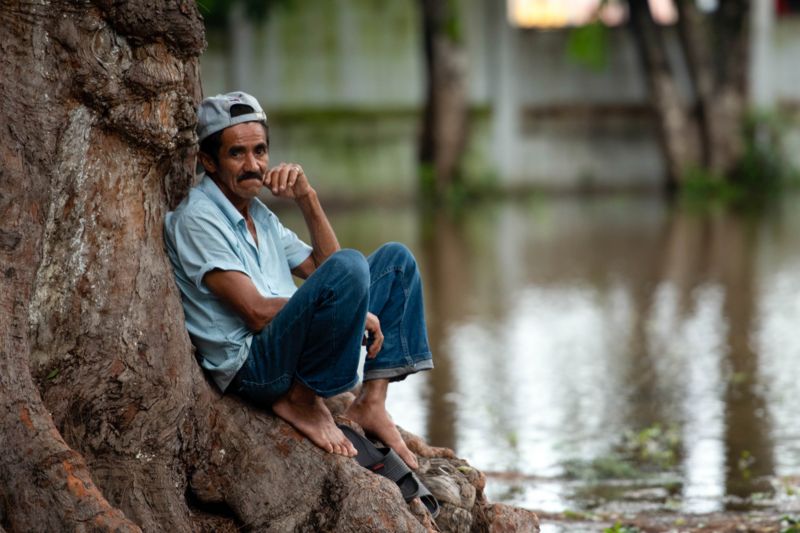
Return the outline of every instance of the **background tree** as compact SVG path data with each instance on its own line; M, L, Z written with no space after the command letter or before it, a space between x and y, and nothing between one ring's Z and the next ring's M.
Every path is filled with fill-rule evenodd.
M178 296L163 249L162 220L168 206L175 206L192 182L195 112L200 93L197 59L205 44L201 18L191 0L149 0L29 3L0 0L0 318L0 531L336 531L424 531L432 526L419 503L407 507L395 485L345 458L322 452L281 420L216 391L193 358ZM437 450L406 434L410 445L422 458L422 474L443 502L440 526L453 531L497 527L536 528L534 515L487 502L482 492L483 476L445 451ZM330 404L339 413L351 397L342 395Z
M457 0L419 0L422 23L423 46L425 65L425 96L419 150L424 190L440 198L447 194L456 183L467 137L468 97L466 59L463 44L461 24L459 19Z
M668 60L662 27L654 22L648 0L628 0L631 27L648 85L653 109L657 119L659 135L666 163L670 188L678 187L693 170L704 169L709 176L720 178L731 177L745 154L744 121L747 108L747 87L750 5L748 0L721 0L715 12L704 14L698 10L695 0L676 0L681 48L689 71L694 101L688 101L680 95L673 71Z

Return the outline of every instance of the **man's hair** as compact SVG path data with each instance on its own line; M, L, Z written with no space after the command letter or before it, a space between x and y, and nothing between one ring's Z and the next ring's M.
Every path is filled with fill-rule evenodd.
M219 164L219 154L222 144L221 138L224 129L214 133L203 139L199 146L200 151L208 155L213 159L215 163ZM230 113L231 117L235 117L254 112L254 110L251 106L244 104L234 104L230 109ZM269 148L269 127L263 122L259 122L264 129L267 146Z

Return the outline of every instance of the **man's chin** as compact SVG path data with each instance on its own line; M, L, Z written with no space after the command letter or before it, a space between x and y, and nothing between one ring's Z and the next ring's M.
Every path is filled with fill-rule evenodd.
M239 194L243 197L253 198L258 196L262 188L262 183L258 180L245 180L237 183L237 187Z

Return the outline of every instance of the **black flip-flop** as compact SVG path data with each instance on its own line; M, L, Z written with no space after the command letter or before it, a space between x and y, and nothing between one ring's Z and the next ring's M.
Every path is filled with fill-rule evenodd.
M390 448L377 447L368 439L346 425L338 425L345 435L353 444L357 451L356 461L362 466L395 482L399 487L406 502L419 497L434 519L439 514L439 505L437 500L394 450Z

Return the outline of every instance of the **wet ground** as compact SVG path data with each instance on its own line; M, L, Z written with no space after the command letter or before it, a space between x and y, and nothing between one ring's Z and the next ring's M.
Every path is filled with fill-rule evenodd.
M671 207L657 197L606 197L578 199L532 199L471 205L456 213L423 213L412 206L336 211L329 213L342 245L368 251L387 240L403 241L416 253L424 274L430 337L437 370L393 386L389 406L400 424L437 445L449 447L489 474L489 497L538 511L545 532L578 531L735 531L792 531L792 522L800 519L800 286L800 198L789 198L760 215L735 213L722 209L695 210ZM285 223L299 225L300 218L286 214Z

